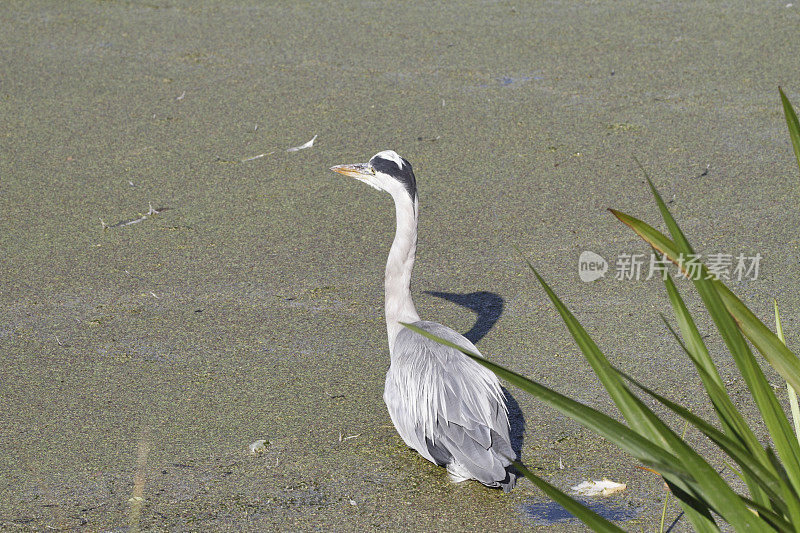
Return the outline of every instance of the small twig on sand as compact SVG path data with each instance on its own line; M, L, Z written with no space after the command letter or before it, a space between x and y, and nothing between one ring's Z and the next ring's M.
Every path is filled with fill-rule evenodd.
M100 221L102 226L104 230L106 229L127 226L139 223L147 219L148 218L161 213L162 212L169 209L168 207L163 207L157 209L153 207L151 202L148 202L149 209L147 213L142 215L138 218L130 220L125 221L121 221L117 223L112 225L107 225L101 218Z
M356 438L360 436L360 434L355 434L357 435L353 435L345 437L341 440L345 441L347 440Z
M264 157L269 154L266 153L263 153L252 157L243 159L240 161L245 162L256 160Z
M147 215L144 215L139 218L127 221L124 221L109 227L119 227L131 225L139 223L147 219Z

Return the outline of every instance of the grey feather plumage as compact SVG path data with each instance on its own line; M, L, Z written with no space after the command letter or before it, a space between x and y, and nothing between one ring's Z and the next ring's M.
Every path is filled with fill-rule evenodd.
M475 479L490 487L502 487L506 492L513 488L516 478L509 468L515 456L510 440L507 410L504 394L495 375L456 349L442 345L408 329L402 329L396 337L390 369L387 373L384 396L392 421L406 444L434 463L446 467L454 480ZM478 354L478 350L470 341L451 329L433 322L416 321L415 326Z

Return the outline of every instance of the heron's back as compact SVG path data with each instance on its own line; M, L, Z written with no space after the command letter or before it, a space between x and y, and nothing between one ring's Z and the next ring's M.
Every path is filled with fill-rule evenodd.
M490 371L456 349L442 345L404 327L397 335L393 349L391 365L387 375L384 397L392 419L400 435L406 443L432 462L448 467L452 477L463 479L474 478L489 486L502 486L506 491L513 487L515 476L507 470L516 453L511 448L505 397L496 376ZM419 321L413 325L475 353L480 353L470 341L451 329L433 322Z

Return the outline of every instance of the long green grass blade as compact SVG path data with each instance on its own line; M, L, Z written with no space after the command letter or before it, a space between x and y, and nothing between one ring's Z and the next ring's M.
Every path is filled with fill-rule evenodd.
M711 279L728 311L733 317L743 332L776 371L797 390L800 390L800 362L795 354L788 349L767 326L766 326L719 280ZM679 253L674 242L648 224L636 218L614 209L609 209L611 213L675 264L679 266ZM703 264L702 273L703 277L709 273Z
M761 409L767 423L773 415L773 403L777 406L777 402L766 379L752 356L746 343L730 314L726 311L719 295L709 280L703 279L707 276L700 276L693 280L696 287L719 331L735 360L756 401ZM664 202L649 176L640 164L666 224L672 236L678 250L683 257L697 256L688 241Z
M524 465L519 462L514 463L515 468L548 496L570 513L579 519L594 531L599 532L612 532L616 533L620 532L625 533L622 529L581 504L574 499L543 479L530 472Z
M800 362L794 354L719 280L711 279L705 280L714 285L725 307L740 328L770 364L796 389L800 389ZM777 440L781 441L779 451L789 472L794 491L800 493L800 450L785 415L779 405L769 385L764 386L766 380L754 360L747 362L748 357L742 357L748 371L748 378L753 380L759 373L761 386L755 385L763 402L759 406L763 416L770 419L768 427L778 448ZM614 215L652 246L681 268L679 259L680 253L675 243L663 234L639 219L615 210L610 210ZM701 277L706 277L709 271L701 264ZM772 435L774 426L778 426L777 431ZM740 361L736 360L738 367ZM751 386L751 392L755 392Z
M693 527L695 532L700 533L719 533L720 529L712 515L708 513L708 505L682 490L666 478L664 478L670 492L675 496Z
M675 453L685 467L696 474L697 484L705 499L713 508L719 514L740 531L764 525L760 520L754 520L752 514L743 506L740 498L705 460L666 425L623 384L615 370L574 316L539 274L530 262L526 260L527 264L550 298L585 356L618 407L634 430ZM670 476L665 475L666 479L675 482Z
M529 268L542 286L564 321L577 344L586 357L592 368L631 427L639 433L649 437L663 447L668 447L667 439L662 435L660 422L630 391L621 381L597 345L575 317L563 303L527 259L523 256Z
M770 329L766 326L721 282L716 281L719 293L728 310L743 332L776 371L797 390L800 390L800 361L794 353L790 351Z
M795 432L795 435L800 443L800 409L798 406L798 400L796 392L792 385L787 382L787 389ZM785 344L785 340L778 307L776 299L774 301L774 305L776 328L777 337Z
M795 532L800 532L800 500L797 493L786 482L783 492L783 496L789 507L788 513L795 528ZM787 392L789 397L790 407L794 424L796 438L800 441L800 410L798 407L798 399L795 391L791 384L787 383ZM776 328L776 333L781 342L785 345L785 340L779 311L777 301L773 299L774 305Z
M779 91L791 140L796 158L799 166L800 166L800 123L796 114L790 102L781 88L779 86Z
M795 491L791 489L790 481L784 468L779 459L771 448L767 448L767 454L775 469L783 480L786 488L784 494L784 500L789 507L789 512L790 520L794 526L794 531L800 531L800 498Z
M617 368L618 374L655 399L660 403L694 426L705 435L738 464L746 474L758 482L762 489L773 499L779 499L785 484L772 468L768 468L759 461L755 460L750 451L717 429L709 423L682 406L661 395Z
M666 513L671 494L671 491L668 491L663 504L662 509L662 513L660 518L660 522L659 533L664 533L664 528L666 516ZM684 440L688 429L688 422L689 421L685 422L683 431L681 437Z
M667 275L664 280L669 298L686 344L680 343L683 348L697 369L709 397L726 434L735 439L750 452L750 460L757 461L767 467L771 466L763 448L745 420L740 414L725 390L724 386L693 319L670 275ZM770 504L767 498L762 492L759 486L746 475L745 480L751 492L752 498L764 505Z
M788 505L789 510L788 514L790 522L793 526L793 531L796 533L800 533L800 500L795 492L790 487L789 483L785 483L784 486L783 499Z
M800 367L800 363L795 357L793 362L786 361L787 357L776 357L776 353L785 355L788 350L735 296L729 303L724 302L722 296L724 284L709 278L707 269L703 267L699 279L695 279L694 283L750 390L796 490L800 489L800 448L784 413L763 373L739 330L744 331L772 365L771 357L782 365L787 364ZM666 224L674 240L674 246L680 254L675 258L667 256L674 262L681 264L680 258L694 255L694 251L664 202L646 171L640 164ZM772 344L770 340L777 342L778 349L763 348L759 345ZM747 321L732 320L738 316L745 316L750 315ZM790 378L800 381L800 371L793 376L788 372ZM766 334L757 328L758 323L766 330ZM725 291L732 295L725 286Z
M671 275L667 274L664 281L672 308L684 341L687 353L695 365L704 369L717 385L723 388L723 383L705 345L694 321L677 289Z
M711 316L718 328L752 394L771 436L793 482L795 489L800 489L800 448L782 408L732 316L728 313L716 287L709 279L713 276L704 275L693 281ZM647 180L663 218L679 250L688 257L695 253L643 166L639 164ZM775 339L775 335L768 330L770 338ZM785 348L784 344L780 343L781 347Z
M753 512L757 512L762 519L771 526L774 530L782 532L796 532L798 531L793 522L788 520L771 509L745 497L744 499L745 503Z
M722 401L714 405L720 419L728 437L748 450L753 461L758 461L760 457L761 465L777 475L763 448L758 441L753 445L748 446L749 436L752 432L732 402ZM710 398L724 398L727 394L724 389L718 386L705 372L702 368L696 368ZM666 325L682 349L688 354L688 350L674 330L662 316ZM743 482L747 482L746 478L737 472ZM751 490L755 489L751 485Z
M724 401L714 406L718 411L719 416L722 421L730 422L738 419L742 419L742 424L735 423L730 425L733 433L729 436L744 446L747 440L745 434L750 430L746 423L732 402L724 402ZM710 383L703 385L710 397L721 397L726 393L724 389L718 387L710 377L704 375L704 369L695 367L699 375L704 382L707 381ZM682 342L680 337L664 318L664 322L684 352L688 354L688 349ZM761 464L768 465L768 459L764 459ZM759 454L766 458L766 455L759 452ZM758 444L759 449L761 444Z
M742 444L753 450L762 450L760 443L750 429L747 423L739 414L730 398L725 391L723 383L703 341L695 323L673 281L672 277L668 275L665 280L666 289L683 337L687 342L683 343L666 320L664 322L676 338L683 349L698 370L704 370L700 375L702 381L723 426L731 434L740 440ZM717 387L711 389L708 382L713 382ZM765 454L761 461L766 464ZM720 390L720 394L713 393Z
M666 513L668 506L669 500L672 493L668 491L663 504L661 516L660 523L659 533L664 533L664 528Z

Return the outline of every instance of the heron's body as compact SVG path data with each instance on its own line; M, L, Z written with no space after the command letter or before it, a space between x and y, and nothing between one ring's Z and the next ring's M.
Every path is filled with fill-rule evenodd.
M387 262L385 276L385 311L391 363L387 374L384 396L392 421L405 443L431 462L446 467L453 481L475 479L490 487L502 487L506 492L512 489L517 475L509 468L516 455L510 444L508 417L505 397L496 376L490 371L456 349L442 345L402 326L401 322L409 323L475 353L480 353L469 340L451 329L439 324L420 320L410 294L410 280L416 252L418 204L415 178L410 164L391 150L376 154L367 165L340 165L332 170L351 176L390 193L395 201L397 228Z
M389 371L387 372L384 398L393 422L404 442L429 460L441 466L445 466L454 481L475 479L490 487L502 487L507 490L513 487L513 478L506 471L515 455L510 443L508 419L503 392L495 375L457 350L447 347L408 329L404 329L398 335ZM418 321L413 325L476 353L477 349L465 337L450 329L434 322Z

